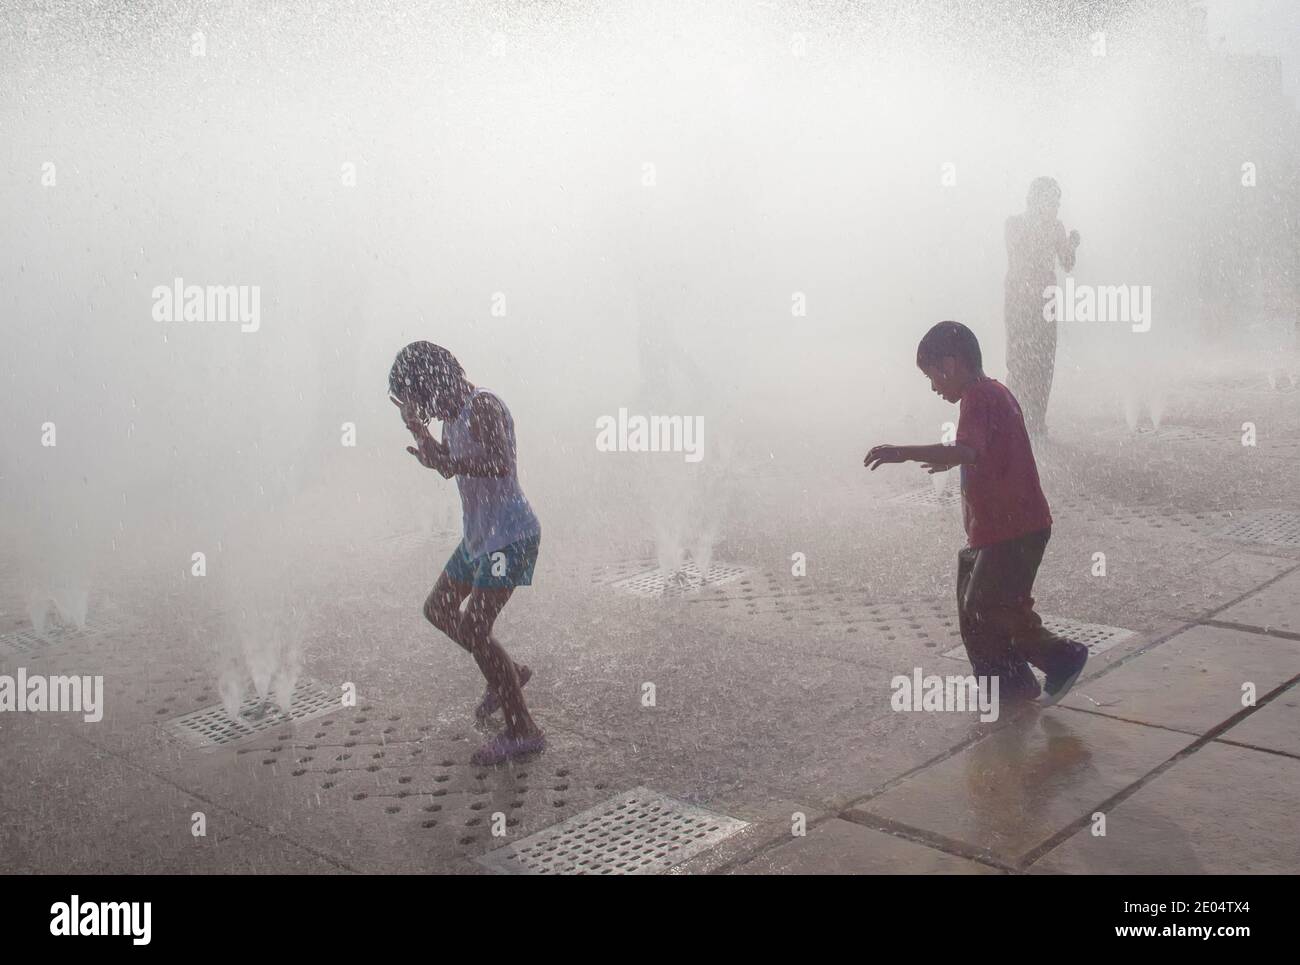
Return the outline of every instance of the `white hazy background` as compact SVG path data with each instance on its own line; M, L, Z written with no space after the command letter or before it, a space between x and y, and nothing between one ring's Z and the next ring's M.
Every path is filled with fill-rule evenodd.
M108 572L145 568L184 580L194 551L208 553L212 600L229 615L230 675L250 669L260 693L295 676L316 564L356 540L459 524L454 491L416 470L385 386L390 360L404 342L430 338L457 353L472 380L503 393L519 425L521 474L552 545L582 546L639 532L667 559L710 554L729 474L775 459L853 473L866 446L908 426L935 428L952 413L930 397L911 364L916 340L934 320L957 317L981 335L990 374L1002 376L1003 224L1040 173L1061 181L1065 224L1082 232L1077 282L1152 285L1156 315L1152 333L1134 337L1124 328L1064 332L1057 406L1122 411L1124 383L1173 370L1203 330L1195 245L1216 245L1222 211L1276 202L1241 193L1239 163L1267 150L1271 105L1217 86L1211 103L1200 95L1197 64L1208 55L1187 2L1036 3L1027 17L1009 0L980 3L155 3L6 3L0 39L0 311L5 331L0 449L8 558L41 622L50 597L65 619L81 620ZM594 451L595 420L620 408L705 416L707 456L699 473L663 461L650 478ZM261 286L261 331L243 334L236 323L154 322L150 290L179 276L188 284ZM1240 216L1229 241L1271 251L1277 242ZM1223 177L1201 184L1188 159L1211 153ZM1107 30L1107 57L1092 56L1093 30ZM57 448L39 445L44 422L57 425ZM357 447L341 446L342 423L356 423ZM807 317L791 317L794 292L807 296ZM956 185L940 185L943 164L955 164ZM491 314L494 293L505 294L505 317ZM356 165L357 185L343 185L343 165ZM40 183L47 161L58 183Z

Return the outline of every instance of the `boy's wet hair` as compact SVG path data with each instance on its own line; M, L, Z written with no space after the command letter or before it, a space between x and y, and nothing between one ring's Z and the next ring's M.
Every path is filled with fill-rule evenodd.
M438 393L453 385L465 374L458 360L445 348L426 341L417 341L407 345L398 353L390 371L388 392L400 400L408 400L426 405L431 404Z
M934 325L920 341L917 351L917 366L923 369L936 365L942 358L951 356L960 359L974 372L982 371L982 353L976 336L969 328L955 321L945 320Z

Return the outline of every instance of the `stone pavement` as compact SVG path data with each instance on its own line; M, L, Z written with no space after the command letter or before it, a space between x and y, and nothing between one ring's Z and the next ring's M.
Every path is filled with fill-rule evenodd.
M455 534L356 534L316 572L293 718L244 719L243 734L209 714L206 748L177 734L175 718L217 706L224 605L159 563L103 572L87 630L32 634L14 568L4 571L0 674L104 674L107 712L98 724L70 714L0 713L0 867L7 872L489 872L480 859L497 849L530 849L529 836L580 816L588 861L622 847L622 869L691 873L1255 873L1300 871L1295 815L1300 812L1300 496L1297 397L1246 383L1172 401L1161 429L1135 432L1082 410L1039 457L1056 524L1036 592L1042 613L1074 624L1097 650L1075 692L1058 708L1012 707L988 724L972 713L895 712L889 682L898 674L964 674L950 586L961 527L953 498L920 473L755 465L736 474L709 585L658 592L652 547L610 515L600 551L549 528L535 587L519 593L498 623L501 640L536 672L526 694L551 740L546 753L509 767L473 768L468 757L485 736L472 722L481 684L469 657L423 625L418 607ZM672 828L639 843L626 829L601 835L583 815L601 808ZM1257 448L1239 445L1245 418L1264 426ZM657 794L704 812L666 813ZM356 687L357 705L341 706L345 684ZM794 553L808 561L806 575L791 574ZM745 822L738 832L703 811ZM200 812L207 834L191 833Z

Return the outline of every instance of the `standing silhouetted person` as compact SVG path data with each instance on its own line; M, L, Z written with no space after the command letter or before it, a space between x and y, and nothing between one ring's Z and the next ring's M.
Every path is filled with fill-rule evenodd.
M1059 322L1043 290L1056 286L1056 260L1066 272L1072 271L1080 238L1078 231L1067 232L1058 216L1062 189L1051 177L1038 177L1029 186L1025 212L1008 218L1005 227L1008 267L1005 285L1005 308L1008 387L1019 401L1030 436L1038 439L1046 436L1046 413L1054 372Z

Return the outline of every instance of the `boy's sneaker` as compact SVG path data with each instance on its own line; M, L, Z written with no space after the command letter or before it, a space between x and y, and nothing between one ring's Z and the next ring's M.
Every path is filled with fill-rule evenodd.
M511 759L538 752L546 747L545 735L540 731L535 735L519 738L513 738L504 733L499 734L476 751L471 758L471 763L477 766L490 766L499 764Z
M1032 701L1040 696L1041 688L1028 663L1022 660L1012 664L1000 674L1000 699Z
M1054 659L1054 665L1047 673L1043 689L1044 693L1041 702L1043 706L1051 706L1064 697L1079 677L1089 656L1088 648L1082 644L1071 640L1062 640L1062 653Z
M478 721L484 721L498 711L501 707L499 696L489 687L485 691L484 695L475 711L475 716ZM532 675L529 667L525 665L518 669L520 689L530 680Z

